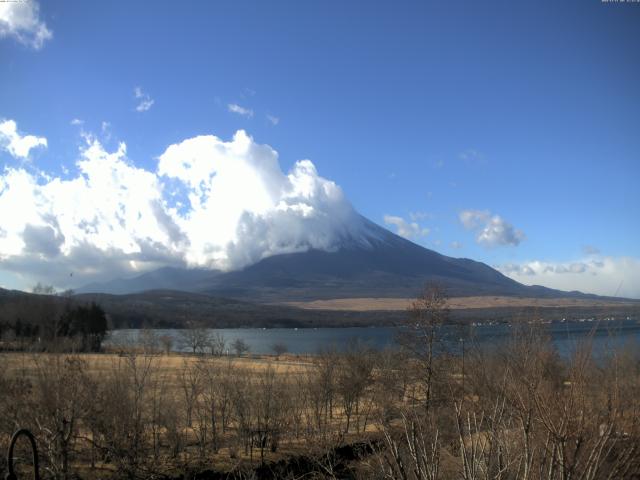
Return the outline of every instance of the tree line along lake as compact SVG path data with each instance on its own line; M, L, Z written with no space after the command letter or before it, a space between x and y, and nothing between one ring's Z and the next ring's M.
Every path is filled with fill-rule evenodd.
M225 352L233 354L232 343L240 338L249 348L249 354L272 354L274 344L284 345L290 354L315 354L324 349L334 348L341 352L354 342L359 342L376 349L393 348L397 346L397 336L402 327L347 327L343 328L263 328L207 329L209 335L221 335L226 343ZM623 319L612 318L601 320L560 321L535 325L549 335L560 355L569 356L580 343L586 340L590 341L595 352L599 353L626 348L637 348L640 343L640 321L635 318L627 317ZM497 346L509 340L514 332L514 325L503 323L484 323L465 325L447 325L439 328L438 336L444 349L457 354L464 348ZM104 347L113 348L120 346L142 346L145 341L145 329L121 329L111 331L104 343ZM152 332L154 338L169 337L172 351L187 352L191 349L184 343L180 329L157 329Z

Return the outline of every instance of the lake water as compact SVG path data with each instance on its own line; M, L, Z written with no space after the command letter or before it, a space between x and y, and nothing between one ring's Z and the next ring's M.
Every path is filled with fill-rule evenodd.
M319 350L333 347L339 350L345 349L349 343L357 340L378 349L396 346L397 327L360 327L356 328L311 328L307 329L277 328L210 329L210 333L221 333L228 346L236 339L243 339L250 346L250 354L265 354L272 353L272 345L279 343L286 345L289 352L295 354L316 354ZM544 325L561 355L568 355L581 340L593 332L593 347L596 352L601 352L611 348L616 349L627 346L638 349L640 345L640 322L634 318L625 320L560 322ZM459 350L462 345L461 339L465 337L467 344L474 343L480 346L496 345L510 338L514 328L507 324L486 324L474 326L458 326L454 325L442 327L442 335L449 350L454 351ZM129 344L140 345L142 330L129 329L112 331L106 341L105 345ZM153 330L157 336L170 335L173 339L173 351L189 351L181 342L180 330L170 329Z

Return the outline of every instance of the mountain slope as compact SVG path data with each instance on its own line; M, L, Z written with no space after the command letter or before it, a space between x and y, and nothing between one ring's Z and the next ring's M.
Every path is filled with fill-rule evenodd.
M173 290L195 292L206 289L210 284L210 280L222 272L216 270L190 269L171 267L164 267L130 278L121 278L102 283L93 283L77 289L75 293L101 293L119 295L135 293L151 290Z
M199 269L193 270L167 267L130 279L92 285L79 289L80 293L94 292L120 294L156 289L168 289L209 294L265 302L360 297L414 297L426 281L435 281L445 285L450 296L495 295L540 297L584 296L578 292L567 293L541 287L527 287L507 277L485 264L473 260L448 257L413 243L361 217L363 227L359 236L346 238L332 251L309 250L302 252L271 256L241 270L226 272Z

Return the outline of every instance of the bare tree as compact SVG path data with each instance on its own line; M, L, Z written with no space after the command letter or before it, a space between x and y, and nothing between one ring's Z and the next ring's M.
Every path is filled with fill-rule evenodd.
M397 433L388 425L382 425L383 447L378 450L378 463L377 468L383 473L383 478L405 480L436 480L441 478L441 453L442 445L438 430L432 431L416 410L411 409L402 413L400 427Z
M199 422L206 421L210 426L212 449L214 453L218 453L220 438L220 432L223 414L226 406L225 390L223 382L223 368L220 368L215 362L208 359L204 359L198 362L197 367L200 371L202 388L201 393L201 405L203 411L199 411Z
M235 369L234 375L229 377L229 387L231 395L231 404L233 408L236 427L236 434L238 442L244 447L245 455L249 455L253 448L252 439L252 423L254 415L252 409L254 405L252 398L254 391L252 386L251 375L249 371L245 369Z
M428 410L431 406L434 388L434 384L437 379L436 362L435 358L441 345L439 337L441 326L446 322L449 313L446 294L444 288L440 285L431 283L426 285L422 292L415 301L413 301L408 311L408 317L398 337L399 342L412 356L417 363L419 380L422 388L420 393L425 409Z
M282 342L275 342L271 347L271 349L274 353L278 359L282 355L288 352L288 348L286 344Z
M218 397L218 408L220 415L221 431L223 435L227 432L231 419L232 407L232 385L236 370L236 366L230 356L220 370Z
M265 450L268 446L272 452L276 452L280 439L286 432L289 418L288 414L290 401L289 390L285 384L284 376L278 376L270 364L266 369L259 374L255 387L255 392L252 398L255 403L253 408L254 418L252 429L252 435L260 450L261 463L264 463L264 456Z
M154 330L147 328L143 328L139 335L140 342L143 348L144 354L154 354L158 352L159 343L160 343L158 336Z
M147 402L149 406L149 427L152 444L152 448L154 461L157 461L161 455L163 440L163 433L168 433L169 429L165 423L166 413L171 410L173 406L171 401L174 397L170 389L170 380L167 374L160 374L152 375L149 385L149 393Z
M208 336L207 341L207 347L211 355L216 356L222 356L224 353L226 344L226 340L221 332L216 331Z
M186 427L192 427L193 421L193 412L194 406L201 391L201 379L202 370L195 364L186 359L185 359L178 378L180 388L183 394L186 419Z
M408 363L408 357L402 350L394 349L386 349L376 354L376 377L373 387L373 394L376 405L378 409L379 419L380 423L386 423L392 419L398 412L399 407L404 402L406 393L410 382L410 373L407 367Z
M235 352L238 357L242 356L246 353L249 352L250 348L248 344L242 339L238 337L231 345L231 346Z
M179 331L179 335L180 343L183 348L191 350L195 354L204 351L209 344L210 340L209 334L207 330L202 328L187 328Z
M337 392L341 397L343 410L346 420L345 433L349 432L351 421L354 415L358 417L360 410L361 401L364 395L365 391L372 381L373 363L371 353L369 350L359 343L351 343L346 352L340 356L337 373Z
M35 357L36 377L35 401L37 406L32 412L39 432L39 437L44 447L44 452L48 460L48 467L54 477L66 480L70 474L70 464L73 444L79 432L80 422L85 414L90 399L85 376L86 364L78 357L63 357L55 355L47 358Z
M320 351L314 359L314 365L315 369L309 380L309 390L313 403L313 410L318 430L324 435L330 420L333 418L333 412L337 388L339 354L331 347L330 349Z
M32 288L32 293L42 295L55 295L56 293L56 289L51 285L41 284L43 283L39 282L34 286Z
M169 355L171 352L173 346L174 340L172 336L167 334L163 335L161 335L158 340L165 354L165 355Z
M151 450L149 433L150 421L148 396L151 390L149 387L156 372L153 357L145 356L127 355L114 360L111 368L98 384L99 390L93 393L92 410L87 417L91 429L96 435L95 440L100 450L106 453L113 460L120 475L132 480L138 478L142 471L153 465L148 454Z

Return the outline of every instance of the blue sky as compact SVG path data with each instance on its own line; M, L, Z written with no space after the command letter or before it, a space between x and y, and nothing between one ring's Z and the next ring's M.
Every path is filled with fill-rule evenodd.
M256 145L269 144L276 152L284 175L302 159L311 159L320 177L335 182L355 209L372 220L444 254L479 259L526 283L640 297L640 118L640 4L591 1L541 2L161 2L79 2L64 0L21 4L21 12L9 11L13 4L3 4L0 9L0 122L14 121L19 139L31 135L48 141L19 155L11 151L8 124L0 161L6 168L25 170L42 184L56 177L69 180L79 176L77 164L94 141L102 148L92 159L116 152L120 142L126 143L126 163L149 172L157 172L159 159L170 146L206 134L230 143L237 130L245 130ZM44 254L14 242L15 250L0 251L0 285L25 289L46 272L20 270L18 258L27 250L33 262ZM39 210L40 227L52 229L51 239L65 237L60 255L69 255L68 236ZM45 264L56 265L50 255ZM42 278L60 284L60 279Z

